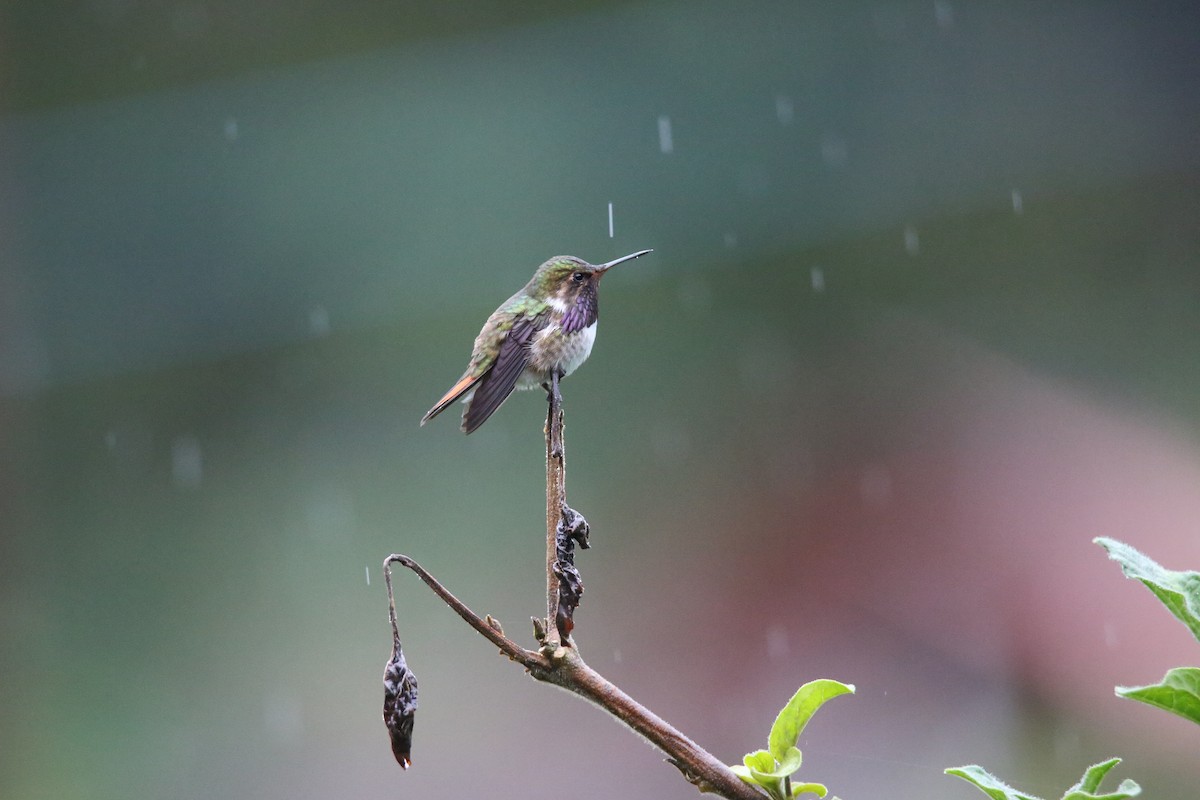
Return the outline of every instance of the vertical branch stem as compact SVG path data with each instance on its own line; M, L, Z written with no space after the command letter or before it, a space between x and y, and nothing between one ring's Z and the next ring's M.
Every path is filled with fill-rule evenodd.
M388 599L389 614L389 618L392 631L394 644L400 641L398 630L397 618L391 577L391 565L393 561L398 560L394 555L387 558L383 564L383 568Z
M543 646L553 649L559 647L560 637L556 622L558 613L559 579L555 571L557 531L565 503L565 455L563 443L563 415L558 374L552 374L549 394L546 430L546 584L547 599L546 636Z

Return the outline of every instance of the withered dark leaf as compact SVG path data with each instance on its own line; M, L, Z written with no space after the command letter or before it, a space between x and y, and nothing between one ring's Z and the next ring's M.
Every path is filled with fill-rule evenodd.
M401 767L406 770L411 764L412 735L415 712L418 705L417 680L414 673L407 666L399 639L394 637L393 653L385 668L383 679L385 694L383 708L383 719L389 732L393 754Z
M558 580L558 608L556 624L560 637L568 638L574 627L573 614L580 602L584 589L580 574L574 563L574 550L577 542L582 550L589 547L589 527L583 516L568 506L564 506L556 532L556 558L553 568Z
M556 531L556 548L564 547L563 539L565 537L578 543L581 549L590 549L590 527L583 515L568 506L564 505Z

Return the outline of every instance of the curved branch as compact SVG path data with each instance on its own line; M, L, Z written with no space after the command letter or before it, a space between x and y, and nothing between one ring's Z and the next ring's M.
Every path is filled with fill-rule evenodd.
M389 591L391 586L390 567L391 563L398 563L414 572L435 594L445 602L469 625L495 645L512 660L521 663L532 671L548 669L550 665L546 658L536 652L526 650L505 635L497 623L486 621L480 617L448 590L435 578L415 561L407 556L400 554L391 554L384 560L384 571ZM396 626L394 606L391 610L391 619L394 631Z

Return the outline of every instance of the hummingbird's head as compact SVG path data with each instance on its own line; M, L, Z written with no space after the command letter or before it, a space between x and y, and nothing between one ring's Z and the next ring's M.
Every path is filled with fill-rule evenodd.
M611 267L653 251L644 250L596 266L574 256L555 256L539 266L528 287L531 294L543 299L562 310L568 309L582 304L594 304L599 281Z
M583 295L595 294L596 286L602 273L597 272L597 267L579 258L571 256L555 256L542 264L537 270L530 284L531 294L547 301L561 310L574 306Z

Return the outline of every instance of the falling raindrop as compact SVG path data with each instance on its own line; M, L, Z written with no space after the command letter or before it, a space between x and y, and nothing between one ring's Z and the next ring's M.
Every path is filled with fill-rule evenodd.
M782 95L776 96L775 106L777 117L780 123L784 125L790 125L794 118L794 108L793 101L789 97Z
M239 134L237 119L230 117L225 120L223 129L224 137L229 141L233 141L237 139Z
M327 336L330 332L330 318L327 310L324 306L318 305L312 308L309 312L308 319L310 333L315 337L320 338Z
M1116 648L1118 641L1116 627L1110 622L1105 621L1103 628L1104 641L1107 648L1112 649Z
M608 202L608 234L610 238L614 238L614 227L613 202Z
M669 154L673 152L673 141L671 121L669 115L660 115L658 118L658 126L660 150L663 154Z
M613 659L615 663L619 664L623 662L623 655L621 649L615 649L613 652Z
M369 588L370 584L370 569L369 565L365 565L364 570L365 570L366 584Z
M1018 189L1011 189L1011 198L1013 213L1017 215L1023 215L1023 199L1022 192Z
M917 229L910 224L905 226L904 231L904 247L906 251L910 256L914 256L919 253L920 245L919 237Z
M180 436L173 441L171 447L172 481L178 486L189 489L195 489L201 485L203 477L203 457L201 447L197 439L193 436Z
M950 3L945 0L936 0L934 4L934 9L935 19L938 26L943 29L948 29L952 27L954 23L954 13L953 8Z
M825 287L825 282L823 270L819 267L812 267L810 273L812 290L819 293L824 291Z

